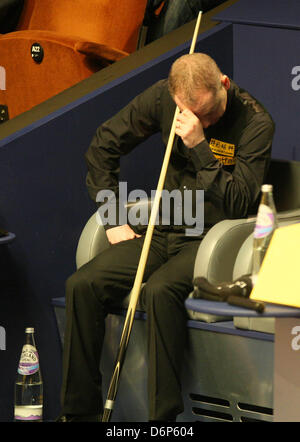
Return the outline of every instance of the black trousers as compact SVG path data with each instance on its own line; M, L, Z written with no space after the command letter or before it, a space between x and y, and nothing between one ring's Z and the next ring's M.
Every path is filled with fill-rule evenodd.
M140 257L144 237L118 243L109 248L82 267L66 281L66 325L63 364L62 413L80 415L101 413L103 409L101 385L101 375L99 367L105 331L105 318L112 306L118 305L128 294L132 287ZM148 386L149 420L166 420L173 419L184 410L181 394L181 364L187 336L186 324L187 318L184 301L192 289L194 263L200 239L179 234L154 231L144 276L145 285L140 297L147 314L148 360Z

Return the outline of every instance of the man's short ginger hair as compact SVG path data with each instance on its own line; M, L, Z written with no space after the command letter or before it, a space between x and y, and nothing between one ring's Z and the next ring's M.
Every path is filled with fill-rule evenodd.
M169 91L172 97L179 94L184 101L188 104L194 104L196 98L195 95L195 90L205 90L212 91L215 95L221 87L221 72L215 61L209 56L203 53L196 53L192 54L183 55L174 62L169 73L168 83Z

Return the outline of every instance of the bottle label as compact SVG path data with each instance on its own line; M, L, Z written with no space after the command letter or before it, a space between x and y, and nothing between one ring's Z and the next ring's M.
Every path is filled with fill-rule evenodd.
M273 229L274 225L274 215L272 210L269 206L262 204L260 204L257 216L256 225L254 231L254 238L261 238L265 237L271 233Z
M37 351L35 347L31 345L27 344L23 346L23 347L19 364L18 369L18 373L22 375L31 375L35 373L39 370L39 360Z
M38 405L34 406L33 405L29 406L15 406L15 414L14 416L15 420L26 421L35 421L40 420L42 419L43 411L43 407L42 405Z

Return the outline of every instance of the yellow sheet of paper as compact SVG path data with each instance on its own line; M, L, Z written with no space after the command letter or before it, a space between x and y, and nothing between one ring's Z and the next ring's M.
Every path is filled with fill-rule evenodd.
M260 270L258 279L251 293L250 298L267 302L295 307L300 307L300 223L294 224L278 228L274 233Z

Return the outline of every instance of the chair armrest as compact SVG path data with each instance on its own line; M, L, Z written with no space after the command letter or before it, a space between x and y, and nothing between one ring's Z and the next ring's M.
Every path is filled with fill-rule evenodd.
M7 34L0 34L0 39L7 45L11 40L14 44L15 40L34 40L38 41L42 44L49 42L68 47L74 51L93 58L102 59L112 62L116 61L129 55L127 52L95 42L90 42L76 36L64 35L56 32L44 30L25 30L23 31L17 31Z
M278 212L277 217L279 222L282 220L287 220L290 222L294 221L296 222L300 220L300 208L296 209Z
M89 57L100 59L104 59L108 61L113 62L117 61L129 55L128 53L118 49L108 46L104 44L100 44L95 42L79 41L76 42L74 47L75 51L76 51Z
M0 40L5 42L6 45L12 42L15 44L15 41L18 40L28 41L32 42L32 40L39 42L42 44L45 42L50 42L69 47L74 50L75 43L79 41L84 41L80 37L63 35L59 33L53 31L43 30L23 30L21 31L17 31L6 34L0 34Z
M93 258L98 254L109 247L109 242L107 238L105 230L99 219L96 211L90 218L86 224L80 236L77 248L76 255L76 264L77 268L82 266Z

